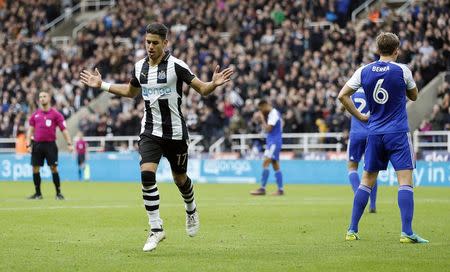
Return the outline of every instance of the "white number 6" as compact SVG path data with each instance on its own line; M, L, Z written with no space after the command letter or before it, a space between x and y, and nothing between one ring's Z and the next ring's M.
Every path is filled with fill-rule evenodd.
M388 101L389 95L387 91L388 90L383 89L381 86L384 81L384 79L379 79L376 84L373 94L373 98L376 103L380 104L384 104Z

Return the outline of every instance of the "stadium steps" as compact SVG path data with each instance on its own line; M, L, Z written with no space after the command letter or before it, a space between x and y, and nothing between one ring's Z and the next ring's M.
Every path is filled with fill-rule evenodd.
M102 92L86 106L82 107L75 113L71 117L66 120L66 126L70 135L74 137L79 130L79 122L83 117L88 116L96 112L106 112L108 108L109 102L113 95L106 92ZM58 129L57 132L58 134L57 139L57 144L59 149L63 151L67 151L67 144L66 144L62 134Z
M441 72L421 90L419 92L418 99L414 102L408 102L407 107L408 118L410 130L414 131L418 129L423 119L429 118L432 111L433 107L437 102L437 95L439 88L444 82L445 80L450 81L450 72Z
M61 36L72 38L73 30L78 26L83 25L91 21L104 16L107 14L107 8L104 8L103 10L91 12L86 12L72 16L71 18L67 19L62 23L57 26L52 30L48 32L48 36L52 37L63 37Z
M392 10L393 14L399 14L405 12L411 5L416 4L420 2L425 2L425 0L418 0L414 1L410 0L367 0L354 10L352 12L351 16L353 22L357 29L361 29L363 25L367 22L369 13L371 9L375 8L376 9L380 9L383 3ZM390 17L384 19L388 20L393 19Z

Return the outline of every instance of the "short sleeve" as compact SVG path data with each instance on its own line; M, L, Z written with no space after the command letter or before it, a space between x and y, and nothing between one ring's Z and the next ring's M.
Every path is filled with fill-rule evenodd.
M62 131L66 129L66 123L62 114L58 112L57 111L56 119L56 123L60 130Z
M275 125L279 120L280 119L279 115L276 110L273 110L269 113L268 120L267 124L272 126L276 126Z
M361 74L363 67L361 67L357 69L352 76L347 82L346 85L352 89L354 90L358 90L361 86Z
M411 71L407 66L403 65L400 67L402 67L404 79L406 84L407 90L410 90L416 87L416 84L413 78L412 72Z
M32 114L29 120L29 125L33 127L35 127L36 122L35 121L35 114Z
M175 70L177 77L187 84L190 84L195 77L195 76L191 71L186 63L182 61L178 61L174 63L175 67Z
M130 83L133 87L140 88L141 88L141 85L137 77L136 76L136 71L134 67L132 73L130 81Z

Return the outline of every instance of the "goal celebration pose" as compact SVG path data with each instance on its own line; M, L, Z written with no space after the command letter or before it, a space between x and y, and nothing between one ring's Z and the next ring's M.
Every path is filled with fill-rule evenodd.
M141 177L144 205L148 215L150 228L148 238L143 248L144 251L150 251L156 248L159 242L165 238L165 233L163 229L163 221L160 217L159 209L160 199L155 176L159 162L162 156L166 157L170 164L174 180L185 202L186 214L186 231L189 236L195 236L199 229L200 224L194 196L193 183L187 175L188 153L188 133L186 123L181 111L183 83L188 84L201 95L207 96L219 86L229 81L233 71L231 67L219 72L219 66L215 68L211 82L203 82L194 75L185 62L169 54L166 50L168 42L167 37L168 29L165 25L158 23L152 23L146 27L145 45L148 56L135 63L129 84L114 84L103 82L99 71L92 72L85 70L81 72L81 82L91 87L100 88L113 94L131 98L141 94L145 103L145 112L142 122L139 145Z

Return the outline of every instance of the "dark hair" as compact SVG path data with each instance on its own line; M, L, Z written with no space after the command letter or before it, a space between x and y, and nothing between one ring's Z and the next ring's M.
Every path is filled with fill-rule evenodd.
M258 106L259 107L263 106L264 105L268 104L269 103L265 100L263 99L259 101Z
M395 51L395 50L399 48L400 44L399 38L396 34L389 32L382 32L377 36L376 41L378 52L381 55L386 55L384 56L392 55Z
M146 28L146 33L149 34L155 34L161 37L162 41L163 40L167 39L168 28L163 24L159 23L150 23Z

